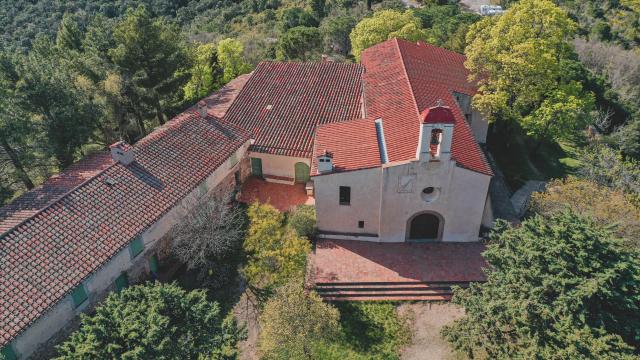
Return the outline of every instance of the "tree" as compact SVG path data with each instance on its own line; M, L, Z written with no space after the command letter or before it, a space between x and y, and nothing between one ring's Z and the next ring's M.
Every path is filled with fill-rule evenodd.
M174 255L181 261L187 265L188 269L198 269L200 280L209 283L217 283L229 279L224 278L234 269L228 269L229 262L235 264L231 259L237 255L242 243L244 232L244 215L242 209L235 204L231 204L231 194L220 197L212 197L201 202L180 221L174 228L172 232L173 241L172 246Z
M265 359L320 359L320 355L315 353L317 348L316 344L333 341L339 332L339 313L337 309L326 303L313 291L306 292L298 280L287 284L277 290L274 296L267 301L259 320L261 328L259 343L259 349Z
M518 2L500 17L487 17L471 26L467 36L469 44L466 49L467 60L465 64L471 73L471 78L479 84L479 92L473 99L474 106L493 120L501 119L521 121L528 133L542 139L545 135L566 136L583 122L576 121L573 110L581 108L578 114L586 113L593 101L590 95L585 93L566 75L570 73L566 68L571 65L574 54L569 41L576 31L576 24L568 18L567 14L549 0L523 0ZM550 123L559 131L547 134ZM536 120L538 116L543 116L542 125Z
M367 48L374 45L392 38L396 37L412 41L423 40L429 39L427 35L422 29L420 19L414 15L412 11L401 12L393 10L382 10L374 13L372 17L366 18L360 21L354 28L350 35L352 47L352 52L358 60L362 51Z
M222 70L218 63L216 48L214 44L200 44L193 49L193 65L190 71L191 78L184 88L185 100L192 101L205 97L218 87L222 79Z
M311 27L318 27L318 22L312 13L302 8L298 7L293 7L285 9L281 12L280 19L279 18L281 31L284 32L292 28L300 26Z
M74 85L73 62L65 57L63 52L52 44L50 40L44 37L40 37L35 40L33 50L25 57L21 59L18 73L20 78L16 84L16 94L21 100L23 109L32 116L38 119L46 135L47 151L57 159L59 168L63 169L72 164L76 158L76 154L92 135L97 126L97 117L91 106Z
M512 227L502 220L497 223L484 256L488 264L486 283L473 284L467 289L455 288L453 302L464 307L466 316L443 329L443 334L455 349L471 357L557 359L592 358L633 359L633 347L640 345L640 253L624 246L623 241L590 219L565 211L550 217L535 216L526 220L518 227Z
M316 28L299 26L290 29L281 36L278 42L277 49L277 58L285 60L299 60L306 61L309 56L320 49L322 39L321 41L320 31Z
M304 205L298 205L292 212L288 214L287 221L288 226L295 230L299 236L308 238L312 238L315 234L316 230L316 214L314 206Z
M530 206L530 211L547 217L551 217L568 209L578 214L591 217L602 224L606 224L612 228L617 236L625 239L628 243L640 248L640 209L636 207L622 191L609 188L591 181L574 177L551 181L544 192L532 194Z
M326 17L319 28L321 33L324 45L324 51L336 53L346 56L351 49L351 45L349 35L357 22L353 16L347 15L342 15L340 16L336 16Z
M58 359L197 359L206 356L217 359L233 359L236 354L235 344L240 336L232 316L223 320L218 303L208 301L204 290L196 290L188 292L173 284L148 283L144 285L130 287L118 293L111 293L103 303L96 308L94 316L82 314L80 328L73 333L67 341L57 347L59 354Z
M115 48L109 49L108 54L113 62L122 69L125 80L131 83L136 96L144 103L155 111L155 115L159 124L164 124L166 110L170 108L179 96L179 91L187 80L186 68L189 60L186 54L184 41L176 27L160 20L152 18L150 13L143 6L133 10L129 10L123 20L118 23L113 32L113 37L115 41Z
M63 18L56 36L56 46L62 49L70 50L74 50L78 51L81 50L82 44L83 36L75 16L69 13L66 13Z
M294 231L286 228L284 221L284 215L270 205L255 203L248 208L249 227L244 243L244 249L247 254L247 262L243 271L250 285L255 288L269 290L286 283L291 279L304 277L305 272L306 258L311 249L310 242L305 238L300 236Z
M223 82L226 83L240 75L247 73L251 70L251 66L243 61L243 45L236 39L227 38L222 40L218 43L217 50L219 64L223 69Z
M578 171L578 175L597 184L621 191L627 195L636 206L640 206L640 163L632 159L625 159L620 153L605 145L596 145L584 149L580 154L579 160L581 165Z

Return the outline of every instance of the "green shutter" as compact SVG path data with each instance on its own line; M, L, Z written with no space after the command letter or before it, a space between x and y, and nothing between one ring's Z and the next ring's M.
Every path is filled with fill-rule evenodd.
M115 283L115 287L117 292L119 292L126 288L129 284L128 277L126 272L123 272L121 275L116 278Z
M74 304L75 307L77 307L87 300L88 297L84 287L81 283L72 293L72 297Z
M154 255L149 258L149 270L154 273L157 273L158 271L158 260L157 255L154 254Z
M6 344L2 349L0 353L2 354L4 359L7 360L17 360L17 356L12 347L11 344Z
M133 258L140 254L144 249L144 244L141 237L137 237L136 239L132 241L130 245L130 249L131 257Z

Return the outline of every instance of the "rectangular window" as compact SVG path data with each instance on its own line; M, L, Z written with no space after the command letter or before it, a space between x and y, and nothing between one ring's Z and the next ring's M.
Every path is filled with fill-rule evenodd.
M157 255L153 254L149 259L149 268L150 272L155 273L157 273L159 267Z
M129 286L128 276L126 272L122 272L121 275L116 278L115 283L115 288L117 292L119 292Z
M2 348L1 352L0 352L5 360L17 360L17 356L13 349L11 344L8 344L3 347Z
M136 237L131 243L129 247L131 256L131 258L134 258L141 253L144 249L144 244L141 237Z
M88 297L83 284L80 284L79 286L74 289L71 295L73 300L74 305L76 308L86 301Z
M340 186L339 189L339 201L340 205L350 205L351 189L350 187L346 186Z
M358 221L358 228L364 228L364 221Z

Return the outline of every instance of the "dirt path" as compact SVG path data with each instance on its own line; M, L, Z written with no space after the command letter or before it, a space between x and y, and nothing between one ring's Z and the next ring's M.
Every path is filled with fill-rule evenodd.
M234 307L233 311L239 326L245 326L247 330L247 339L238 343L238 347L240 351L239 360L258 360L259 358L257 350L257 345L259 330L258 317L258 313L255 300L245 292L241 297Z
M399 306L398 311L401 316L408 316L412 321L412 332L413 334L412 343L403 349L401 355L401 360L449 360L460 359L453 354L449 345L440 335L440 331L444 325L446 325L463 316L464 313L462 309L449 303L423 303L405 304Z

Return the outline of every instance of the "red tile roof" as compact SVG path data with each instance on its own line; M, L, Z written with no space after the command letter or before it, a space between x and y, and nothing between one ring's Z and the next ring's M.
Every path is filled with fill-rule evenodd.
M377 140L377 136L374 122L366 119L360 119L358 120L322 125L318 127L316 134L316 140L314 146L314 153L319 155L327 151L331 152L333 156L334 171L347 171L356 167L360 169L377 167L381 165L381 160L380 151ZM311 175L317 175L317 156L312 160Z
M324 62L320 63L280 63L264 62L259 64L226 115L224 120L244 128L252 133L255 140L251 150L272 154L310 158L312 154L313 138L317 125L351 120L361 118L362 78L363 69L361 65Z
M365 98L366 118L372 122L380 117L383 121L385 140L389 162L406 161L416 157L423 111L436 105L439 99L452 110L455 120L452 148L452 156L459 166L491 176L492 172L468 124L452 93L454 91L474 96L477 90L468 80L468 71L464 66L465 56L424 43L418 44L396 39L392 39L366 49L361 55L362 63L366 70L363 76ZM350 152L350 157L344 170L354 170L371 166L371 154L351 153L350 144L335 143L333 148L326 149L336 154L343 152ZM329 143L331 137L341 137L341 129L334 132L324 131L317 134L316 142ZM354 136L359 132L353 128L351 132ZM340 160L337 154L334 159L337 164ZM317 146L316 150L326 150Z
M203 120L195 111L187 111L153 132L134 146L136 161L127 166L112 161L104 169L98 167L95 173L75 188L40 210L22 223L0 236L0 347L6 344L68 294L82 281L98 269L179 202L225 161L244 143L249 140L249 132L210 116Z

